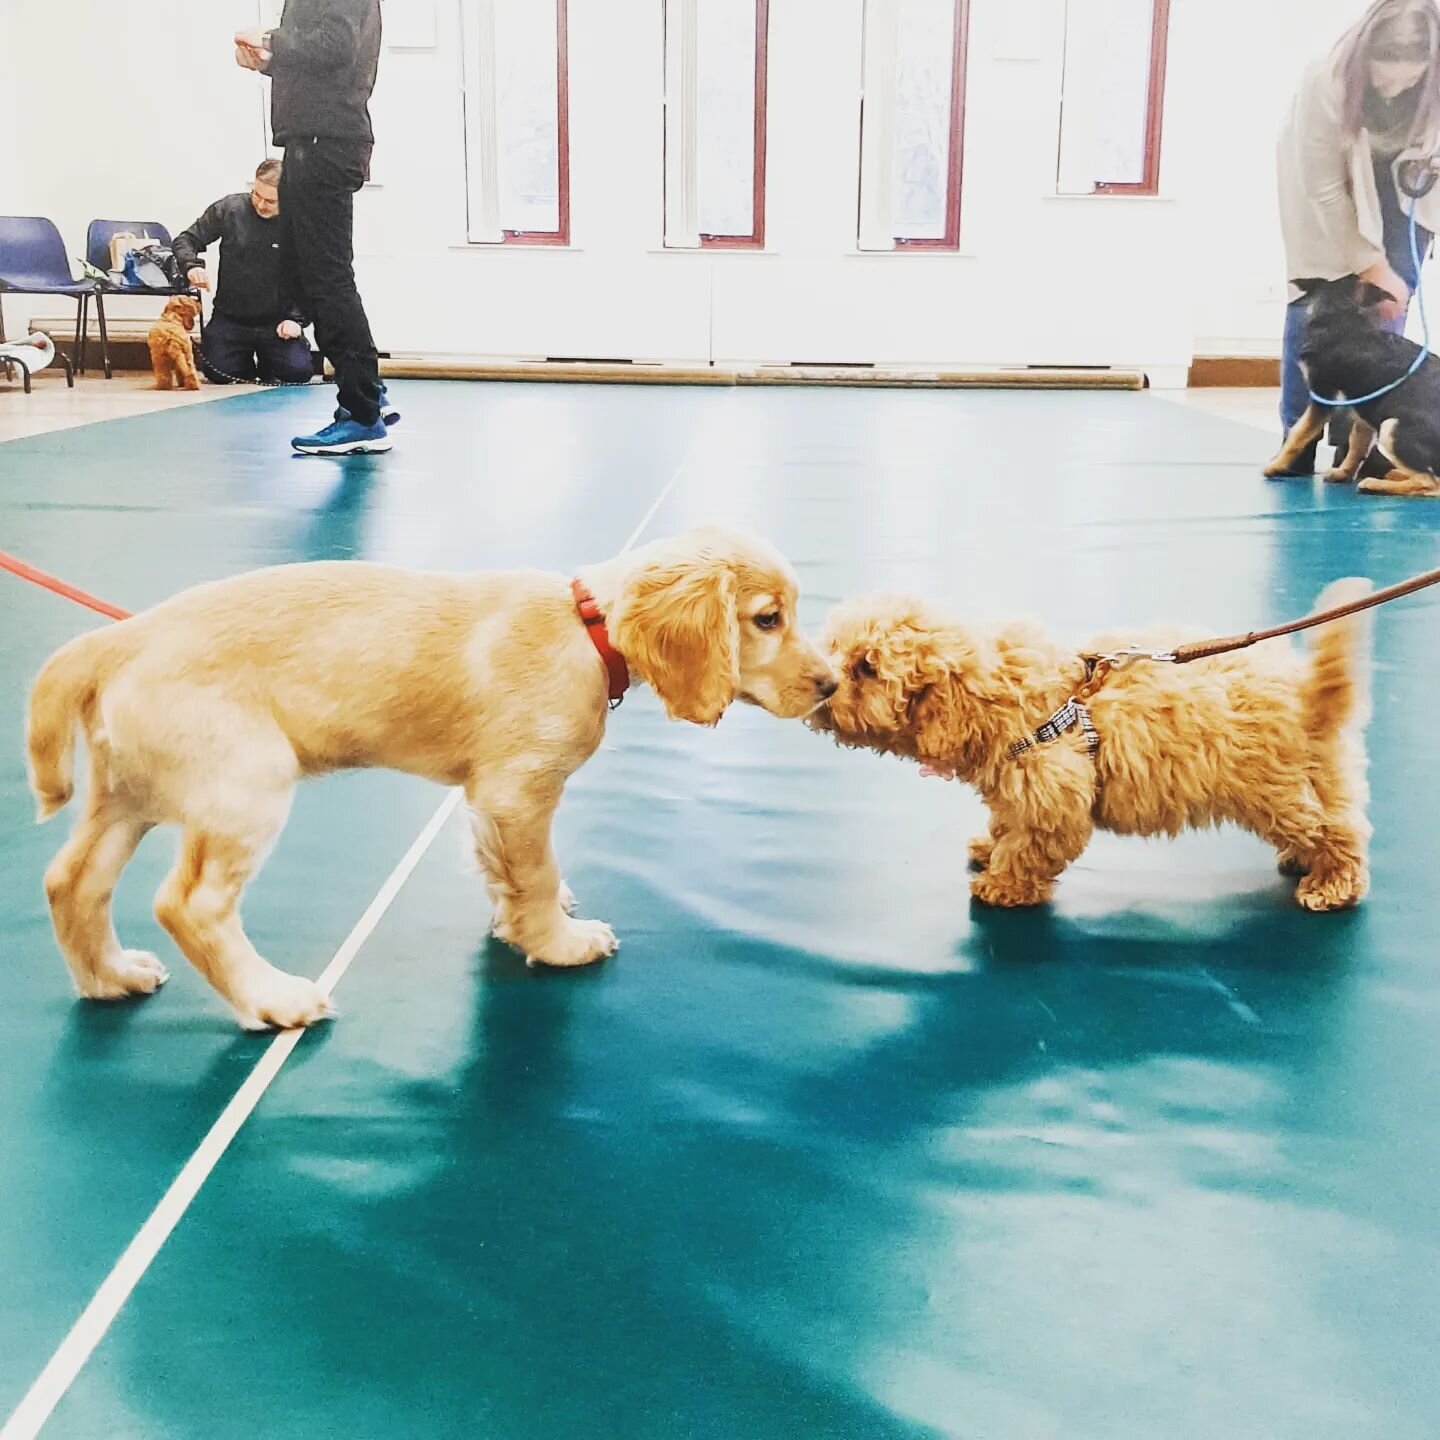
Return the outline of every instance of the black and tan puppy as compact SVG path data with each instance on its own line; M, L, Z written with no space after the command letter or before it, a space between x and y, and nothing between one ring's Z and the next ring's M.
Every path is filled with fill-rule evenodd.
M1352 275L1335 281L1296 280L1306 297L1306 325L1299 360L1310 389L1320 396L1337 399L1369 395L1407 376L1421 350L1413 341L1380 329L1374 307L1391 298L1385 291ZM1375 399L1351 407L1355 419L1346 456L1324 478L1344 484L1354 480L1374 443L1393 468L1385 475L1364 478L1358 487L1362 492L1440 497L1440 361L1432 355L1399 385ZM1300 456L1320 437L1333 408L1311 402L1264 473L1274 479L1291 473Z

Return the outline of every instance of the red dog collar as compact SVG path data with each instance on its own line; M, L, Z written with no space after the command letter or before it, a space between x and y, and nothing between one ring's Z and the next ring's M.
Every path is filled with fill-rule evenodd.
M572 581L572 591L577 609L595 648L605 665L609 682L608 697L612 708L618 706L624 698L630 682L628 666L624 658L612 645L604 618L593 595L581 580L577 578Z

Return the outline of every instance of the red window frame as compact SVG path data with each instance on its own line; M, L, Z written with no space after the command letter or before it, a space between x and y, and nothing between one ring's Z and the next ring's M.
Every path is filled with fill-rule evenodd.
M768 34L769 0L756 0L756 27L753 138L752 229L748 235L722 235L699 232L700 249L761 249L765 242L765 217L768 87Z
M946 184L945 231L943 236L922 238L893 236L897 249L915 249L958 250L960 242L960 230L969 38L970 0L955 0L950 109L950 141Z
M501 245L549 246L564 247L570 245L570 180L568 72L568 0L556 0L557 94L557 188L558 228L552 231L501 230Z
M1126 195L1155 196L1159 194L1160 167L1163 132L1164 98L1167 67L1170 0L1153 0L1145 137L1144 170L1143 178L1137 182L1118 182L1096 181L1092 193L1096 195Z

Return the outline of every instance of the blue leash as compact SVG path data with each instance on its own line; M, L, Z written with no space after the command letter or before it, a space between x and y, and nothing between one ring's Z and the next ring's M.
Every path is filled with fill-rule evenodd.
M1401 377L1366 396L1342 399L1328 399L1317 394L1313 389L1309 389L1309 398L1315 404L1336 408L1341 408L1364 404L1382 397L1396 390L1417 372L1431 353L1428 320L1424 305L1422 269L1418 241L1418 200L1421 196L1413 194L1408 184L1405 188L1412 200L1409 221L1409 239L1412 262L1416 277L1415 298L1420 310L1423 336L1423 344L1412 365Z

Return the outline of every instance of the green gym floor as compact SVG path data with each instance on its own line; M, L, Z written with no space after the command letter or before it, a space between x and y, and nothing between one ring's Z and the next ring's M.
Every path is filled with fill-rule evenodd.
M496 1440L910 1440L1434 1440L1440 1421L1439 607L1423 597L1384 610L1376 626L1372 758L1375 888L1358 913L1303 914L1260 843L1230 832L1156 843L1100 837L1043 912L979 914L969 904L964 848L980 810L970 793L751 711L733 711L713 733L666 722L651 696L632 695L560 810L558 846L584 912L611 920L624 944L614 961L580 973L538 973L486 936L487 902L453 813L360 948L336 992L341 1018L301 1039L71 1383L61 1386L43 1435L104 1440L492 1437ZM328 392L256 394L0 444L0 547L119 605L137 609L192 583L275 562L359 556L427 567L576 566L641 538L711 519L764 532L796 563L811 626L848 591L909 587L981 616L1032 612L1078 642L1099 627L1172 618L1227 633L1298 615L1341 573L1388 583L1437 564L1440 506L1259 478L1274 436L1143 394L647 388L401 382L394 454L343 462L290 459L287 437L322 418ZM120 935L170 963L172 982L145 1003L107 1008L75 1002L49 928L40 879L70 820L34 828L20 749L26 686L51 648L100 620L67 601L0 574L0 1419L18 1406L218 1116L274 1041L244 1034L150 917L174 836L150 837L116 896ZM277 964L316 976L334 956L447 796L415 780L374 772L313 783L247 901L250 934Z

